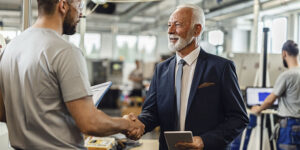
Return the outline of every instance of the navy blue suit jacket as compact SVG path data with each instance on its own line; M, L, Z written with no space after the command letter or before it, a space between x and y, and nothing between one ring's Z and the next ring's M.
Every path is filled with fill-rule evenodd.
M207 53L201 49L197 62L189 96L187 110L185 126L185 130L192 131L193 136L199 136L203 139L204 145L204 149L209 150L223 150L240 134L247 125L249 121L247 115L241 92L238 83L234 65L232 61L213 55ZM140 121L144 123L146 127L145 130L147 132L152 131L155 127L160 126L161 130L159 141L160 143L160 150L168 150L164 136L164 131L175 131L177 126L177 112L175 90L175 77L176 57L174 56L157 65L151 83L143 108L142 112L138 117ZM204 83L211 83L207 86L200 86Z

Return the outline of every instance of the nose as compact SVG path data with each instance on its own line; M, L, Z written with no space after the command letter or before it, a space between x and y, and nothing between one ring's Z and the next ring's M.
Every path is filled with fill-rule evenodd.
M174 24L170 24L168 28L168 34L174 34L175 32L175 28Z

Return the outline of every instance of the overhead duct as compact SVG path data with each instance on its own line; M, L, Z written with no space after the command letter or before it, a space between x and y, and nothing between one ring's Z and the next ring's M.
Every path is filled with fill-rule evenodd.
M120 20L120 22L127 22L133 17L137 15L137 14L146 10L161 2L162 1L154 1L156 2L151 2L139 3L133 8L128 12L125 13L121 15Z
M247 8L253 7L254 2L252 1L248 1L250 2L246 2L238 4L231 6L215 11L214 11L210 13L206 14L206 18L210 19L209 18L219 17L219 16L228 14L238 11L243 10Z
M232 6L237 4L244 3L249 1L253 1L251 0L224 0L220 1L214 0L207 0L205 1L201 2L203 3L197 3L199 4L208 11L211 12L219 10L225 8L229 6Z
M243 3L228 7L225 8L217 11L206 14L206 19L211 19L217 21L233 18L246 15L253 13L253 1L250 2L244 3ZM269 1L261 2L261 11L263 11L281 6L292 6L292 5L300 2L299 0L273 0Z

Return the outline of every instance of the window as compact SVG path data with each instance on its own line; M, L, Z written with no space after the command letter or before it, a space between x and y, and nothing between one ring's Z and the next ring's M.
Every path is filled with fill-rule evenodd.
M116 54L119 59L128 62L134 62L136 58L136 48L137 38L136 36L126 35L118 35L116 38L117 50L117 54Z
M214 31L209 31L208 34L208 43L204 44L205 43L201 44L201 47L205 48L206 51L213 54L222 54L224 47L223 49L224 39L224 33L220 30L212 30ZM211 44L210 46L208 45ZM208 46L203 46L206 45Z
M272 23L270 28L271 34L271 45L270 52L273 53L281 53L281 50L282 46L287 39L287 18L285 17L279 17L281 18L276 18L272 20Z
M94 33L86 33L85 35L84 46L88 57L92 57L95 58L100 57L100 46L101 38L100 34Z
M143 36L123 35L119 35L116 37L117 51L118 55L117 53L118 58L127 62L134 63L135 60L137 59L145 61L155 61L155 57L156 55L155 50L157 42L155 36Z
M156 44L156 37L154 36L139 36L138 39L138 57L140 57L136 59L142 59L144 61L155 61L155 56L156 56L155 52Z
M97 33L86 33L85 36L84 45L87 57L91 57L95 58L100 57L100 53L101 35ZM80 45L80 34L77 33L69 37L69 41L75 45L75 46L79 47Z
M217 46L219 45L223 45L224 41L224 33L220 30L212 30L214 31L209 31L208 34L208 42L213 45Z
M3 35L4 38L10 40L11 40L17 36L17 31L9 30L2 30L1 32L0 30L0 34Z

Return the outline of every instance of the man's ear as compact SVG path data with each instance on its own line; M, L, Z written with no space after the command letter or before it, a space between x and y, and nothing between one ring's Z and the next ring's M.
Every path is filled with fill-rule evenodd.
M202 30L202 28L201 24L196 24L194 27L194 36L198 37L200 34Z
M201 24L195 24L194 29L194 36L199 36L202 30L202 28Z
M62 13L63 16L65 16L68 11L69 7L69 5L68 5L66 0L61 0L60 2L59 0L58 6L58 10L61 14Z
M282 56L284 59L287 55L287 51L283 50L282 51Z

